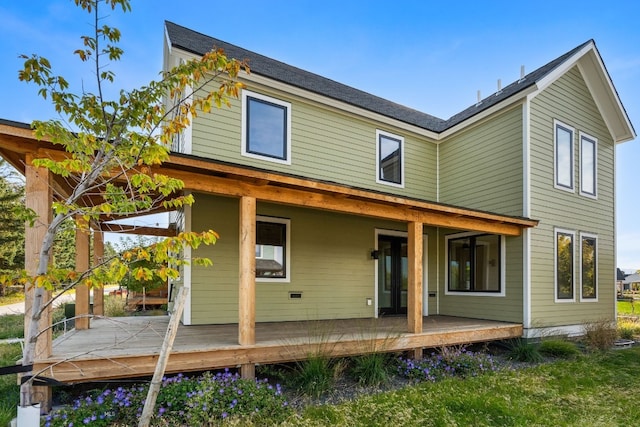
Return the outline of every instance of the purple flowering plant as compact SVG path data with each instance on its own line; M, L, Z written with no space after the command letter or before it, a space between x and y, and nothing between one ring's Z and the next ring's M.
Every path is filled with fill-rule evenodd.
M266 380L255 380L243 379L236 373L227 370L214 374L209 373L196 377L188 377L181 374L164 378L156 403L155 414L152 424L165 425L187 425L216 424L225 418L234 416L250 418L255 421L264 420L285 419L289 414L290 410L279 385L272 385ZM54 411L44 419L45 427L77 427L87 425L93 426L136 425L143 408L148 388L147 384L128 387L119 387L94 393L90 395L77 398L71 406Z
M398 360L398 374L415 381L426 381L435 382L450 377L473 377L488 372L497 370L497 366L493 358L488 354L481 352L475 352L468 350L464 347L445 347L437 353L433 352L429 356L419 360L400 358Z

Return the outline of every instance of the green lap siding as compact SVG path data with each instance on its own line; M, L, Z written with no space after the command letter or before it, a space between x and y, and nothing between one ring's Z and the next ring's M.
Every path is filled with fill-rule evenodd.
M242 109L241 100L232 100L232 108L213 109L212 113L198 116L193 123L192 154L203 157L331 182L429 200L436 200L436 144L421 136L353 114L343 112L300 98L250 86L251 91L291 103L291 145L291 166L241 155L241 121ZM405 143L405 184L403 188L376 183L376 129L404 137Z
M375 229L406 231L405 224L314 210L268 204L258 202L256 214L290 219L291 269L291 278L289 283L256 282L256 321L275 321L356 318L374 318L374 305L367 306L367 298L375 299L375 263L371 258L371 252L375 246ZM237 199L197 194L192 216L192 230L197 231L212 228L221 235L215 246L198 248L192 256L207 256L213 260L213 267L193 267L192 274L191 324L238 323L238 203ZM301 299L289 299L289 292L302 293ZM435 291L435 264L429 271ZM435 298L431 298L429 309L435 315ZM436 260L434 238L434 247L429 249Z
M531 230L531 285L532 327L553 325L572 325L614 317L614 275L615 271L614 248L614 143L578 68L575 67L531 101L531 217L540 220L539 226ZM575 232L574 255L576 302L555 302L554 272L554 228L559 228ZM569 192L554 188L554 118L574 128L574 150L575 155L574 172L575 192ZM598 302L580 302L580 232L597 235L598 275ZM597 152L597 200L579 194L580 177L579 168L580 151L579 138L580 131L598 139ZM574 99L570 104L561 99Z
M522 107L519 105L495 116L479 125L454 135L439 145L440 181L439 201L445 203L510 215L522 216L523 194Z

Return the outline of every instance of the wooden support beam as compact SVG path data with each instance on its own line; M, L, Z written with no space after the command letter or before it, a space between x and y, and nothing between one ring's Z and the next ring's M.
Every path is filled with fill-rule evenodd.
M76 286L75 311L76 318L75 321L75 328L78 330L89 329L90 325L89 319L90 307L90 298L88 286L80 284ZM76 226L76 232L75 236L76 244L76 272L83 273L90 269L90 265L89 261L90 255L90 235L87 230L82 230Z
M525 225L525 220L514 219L509 223L501 221L505 218L494 214L484 214L467 211L467 215L456 216L451 213L459 213L463 210L458 209L453 212L449 209L431 204L423 207L417 202L413 205L402 203L397 197L398 204L391 203L388 199L380 200L338 197L333 194L308 190L268 185L262 186L253 185L247 182L184 171L159 168L158 172L180 179L185 183L185 188L194 191L236 197L251 197L259 200L326 210L358 215L410 222L419 222L435 226L515 236L520 235L522 227L532 225ZM527 224L533 222L529 219Z
M177 230L174 228L164 228L132 225L101 223L100 228L103 232L108 232L128 234L151 236L172 237L177 236Z
M239 331L239 344L244 346L255 345L255 256L256 234L256 199L251 197L240 197L239 222Z
M408 297L407 306L408 332L413 333L422 333L422 329L423 293L423 286L422 282L423 276L422 272L423 260L423 224L418 222L412 222L407 225L408 229Z
M25 269L30 276L35 276L39 263L40 249L48 227L52 219L51 199L52 200L51 174L45 168L37 168L31 165L31 159L28 155L25 167L25 203L26 207L33 210L38 217L33 226L25 225ZM52 323L52 316L51 305L43 310L39 323L38 331L43 331L36 340L35 359L41 359L52 356L52 331L50 327ZM25 288L25 306L24 329L26 337L30 326L36 289L28 284ZM50 387L34 387L33 403L40 402L43 409L48 410L52 395ZM51 291L44 291L40 307L51 299Z
M93 235L93 265L96 266L102 262L104 255L104 233L98 230L94 230ZM102 316L104 313L104 287L94 287L92 291L93 295L93 314Z

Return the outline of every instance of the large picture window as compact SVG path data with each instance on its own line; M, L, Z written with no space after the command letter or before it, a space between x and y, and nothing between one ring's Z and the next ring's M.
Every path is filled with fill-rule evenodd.
M471 236L447 237L448 247L448 292L474 292L501 293L502 289L502 256L501 237L497 235L469 235Z
M290 220L286 219L258 216L256 223L256 278L260 281L284 281L288 282L290 279L290 248L289 241Z
M404 184L404 138L385 132L379 130L376 132L377 142L377 182L402 187Z
M242 155L287 164L291 164L291 146L290 142L291 126L291 107L289 103L245 90L242 94L243 105L242 126Z
M554 142L555 148L555 187L569 191L574 191L574 129L556 120L554 123L555 133Z
M590 197L596 197L597 191L597 139L596 139L585 134L580 133L580 194Z
M574 245L575 233L570 231L560 230L555 230L555 276L556 300L561 301L574 301Z
M581 300L597 300L597 238L595 235L581 234L581 250L580 254L581 264Z

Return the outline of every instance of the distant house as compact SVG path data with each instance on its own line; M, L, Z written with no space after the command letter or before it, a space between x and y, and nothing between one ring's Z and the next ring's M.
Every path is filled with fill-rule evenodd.
M636 291L640 289L640 274L633 273L635 274L630 274L625 276L624 280L622 282L623 286L623 290L627 291L632 290Z

